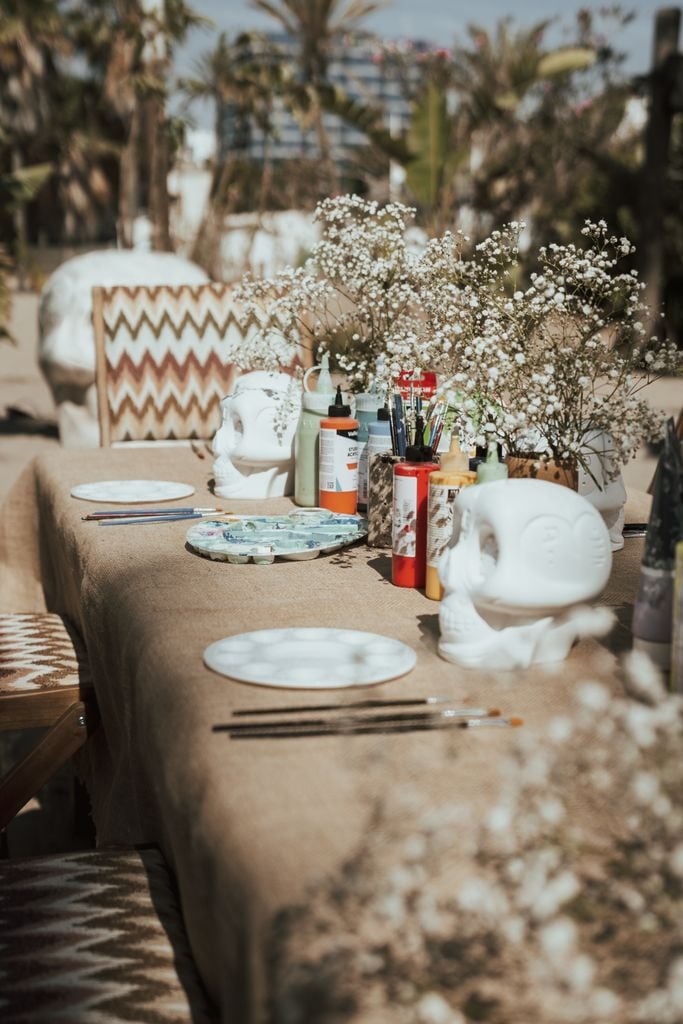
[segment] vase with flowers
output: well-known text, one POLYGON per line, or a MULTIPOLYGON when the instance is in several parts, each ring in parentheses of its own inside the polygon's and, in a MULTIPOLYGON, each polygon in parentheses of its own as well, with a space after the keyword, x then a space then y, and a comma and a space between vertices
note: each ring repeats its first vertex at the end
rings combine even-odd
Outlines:
MULTIPOLYGON (((580 489, 581 478, 590 480, 600 491, 618 477, 620 466, 633 456, 641 441, 659 438, 663 419, 640 394, 654 377, 674 371, 681 357, 676 347, 645 336, 640 284, 636 271, 619 269, 635 248, 626 238, 613 236, 604 222, 585 224, 582 244, 555 244, 539 249, 536 270, 525 287, 516 286, 521 224, 513 222, 491 235, 467 255, 465 237, 448 233, 429 242, 416 268, 430 367, 440 371, 443 387, 457 392, 456 425, 482 444, 500 443, 505 447, 512 475, 533 475, 580 489)), ((413 341, 403 334, 388 339, 389 367, 395 354, 403 362, 413 341)))

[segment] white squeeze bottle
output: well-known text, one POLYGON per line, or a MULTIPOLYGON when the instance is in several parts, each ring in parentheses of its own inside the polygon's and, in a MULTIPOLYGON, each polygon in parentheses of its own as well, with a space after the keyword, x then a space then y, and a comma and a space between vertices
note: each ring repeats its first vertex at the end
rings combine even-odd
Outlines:
POLYGON ((360 454, 359 464, 358 505, 359 510, 365 510, 367 507, 369 491, 369 475, 370 461, 373 456, 382 452, 392 452, 392 446, 390 424, 390 415, 388 409, 385 405, 377 410, 377 418, 368 424, 367 430, 368 432, 367 441, 360 454))
POLYGON ((320 365, 309 368, 304 375, 303 386, 302 409, 295 437, 295 479, 294 500, 297 505, 305 507, 317 507, 319 503, 319 437, 321 420, 328 415, 328 408, 334 400, 334 390, 329 371, 329 354, 324 352, 320 365), (315 371, 319 371, 316 391, 307 389, 309 378, 315 371))
POLYGON ((357 502, 359 510, 365 511, 367 507, 368 493, 368 474, 367 445, 370 426, 376 421, 378 411, 384 404, 380 394, 372 390, 369 392, 356 395, 355 402, 355 409, 356 417, 359 423, 358 436, 359 465, 358 488, 358 497, 357 502))

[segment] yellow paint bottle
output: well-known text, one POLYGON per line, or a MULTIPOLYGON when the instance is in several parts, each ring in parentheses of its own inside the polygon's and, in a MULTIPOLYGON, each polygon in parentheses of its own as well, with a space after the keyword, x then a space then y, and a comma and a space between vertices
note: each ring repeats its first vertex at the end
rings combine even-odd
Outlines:
POLYGON ((438 574, 438 561, 451 539, 453 526, 453 506, 456 498, 462 489, 475 483, 477 478, 476 473, 469 470, 469 459, 467 454, 461 450, 457 436, 453 434, 449 451, 441 456, 440 469, 429 475, 426 579, 425 588, 426 597, 439 601, 444 593, 438 574))

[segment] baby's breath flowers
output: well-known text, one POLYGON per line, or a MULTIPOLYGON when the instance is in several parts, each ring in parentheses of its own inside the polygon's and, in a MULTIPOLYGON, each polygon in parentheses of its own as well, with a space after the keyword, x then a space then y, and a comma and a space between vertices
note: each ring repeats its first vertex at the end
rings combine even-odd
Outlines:
POLYGON ((665 695, 654 669, 644 656, 632 655, 625 667, 629 696, 614 696, 602 682, 586 681, 575 687, 573 706, 550 721, 542 736, 526 727, 516 738, 515 750, 501 764, 499 790, 485 808, 455 803, 428 808, 417 790, 409 804, 405 793, 400 814, 378 814, 358 853, 338 875, 308 894, 307 903, 280 918, 274 936, 272 971, 272 1019, 277 1024, 390 1021, 394 1024, 530 1024, 679 1024, 683 1019, 683 724, 681 697, 665 695))
POLYGON ((389 336, 417 334, 421 327, 415 316, 417 301, 414 272, 416 257, 410 252, 405 235, 415 211, 396 202, 383 206, 352 195, 323 200, 317 207, 316 218, 321 224, 322 235, 303 267, 286 270, 269 279, 245 278, 236 296, 243 306, 246 317, 266 315, 270 334, 262 336, 263 358, 270 358, 269 344, 277 332, 289 346, 312 344, 319 352, 333 350, 339 368, 346 371, 350 385, 356 390, 366 386, 376 377, 389 336))
POLYGON ((662 419, 639 394, 655 377, 675 370, 681 359, 676 347, 645 337, 642 286, 635 271, 619 271, 634 249, 628 239, 611 234, 604 222, 585 224, 582 244, 549 245, 538 252, 538 267, 526 287, 516 285, 522 224, 512 221, 470 250, 468 237, 450 232, 429 241, 422 252, 413 253, 405 238, 415 211, 396 202, 383 206, 350 194, 321 202, 316 213, 323 234, 305 264, 260 281, 247 275, 237 293, 245 318, 262 326, 236 360, 252 368, 291 363, 301 345, 332 352, 354 391, 380 378, 395 379, 401 371, 435 370, 445 391, 455 392, 459 432, 482 443, 500 441, 510 453, 583 464, 589 473, 591 453, 602 454, 607 437, 611 455, 602 472, 615 475, 643 441, 659 437, 662 419))
MULTIPOLYGON (((481 441, 499 440, 513 454, 537 453, 543 458, 584 462, 592 440, 605 433, 613 439, 615 468, 629 459, 642 441, 659 437, 662 419, 640 395, 641 389, 657 376, 675 369, 680 357, 675 347, 644 336, 641 285, 635 271, 618 272, 619 264, 634 251, 628 239, 611 235, 603 221, 583 227, 584 245, 553 244, 538 251, 539 270, 531 275, 529 287, 516 289, 513 282, 518 258, 517 240, 523 225, 513 221, 476 246, 471 256, 463 255, 463 238, 449 234, 429 242, 416 270, 430 345, 420 354, 460 396, 460 428, 477 433, 481 441)), ((390 351, 405 360, 406 337, 389 339, 390 351)))

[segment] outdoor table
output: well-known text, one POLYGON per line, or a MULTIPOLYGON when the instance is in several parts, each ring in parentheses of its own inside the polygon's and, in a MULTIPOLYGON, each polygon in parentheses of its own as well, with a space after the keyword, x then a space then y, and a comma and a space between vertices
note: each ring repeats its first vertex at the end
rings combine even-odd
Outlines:
MULTIPOLYGON (((32 462, 17 482, 0 514, 0 601, 3 611, 57 611, 77 623, 88 647, 102 724, 87 749, 83 772, 91 795, 99 845, 157 842, 176 874, 192 950, 201 973, 226 1022, 262 1021, 267 997, 267 957, 270 928, 279 909, 305 901, 309 886, 335 874, 354 855, 379 806, 410 790, 427 806, 459 798, 484 812, 495 798, 503 758, 515 736, 513 729, 233 742, 211 726, 228 720, 233 709, 331 700, 439 694, 523 716, 526 730, 541 729, 569 704, 573 682, 600 679, 619 692, 618 654, 630 647, 629 623, 643 541, 631 540, 614 557, 614 571, 601 602, 616 611, 619 623, 607 639, 582 641, 559 666, 495 673, 460 669, 437 656, 438 605, 417 591, 392 586, 390 553, 360 544, 310 561, 236 565, 202 559, 184 545, 189 522, 110 528, 80 518, 98 506, 69 497, 72 485, 87 481, 140 478, 187 481, 197 487, 191 502, 200 506, 217 504, 209 489, 211 464, 186 449, 124 448, 59 452, 32 462), (402 640, 417 652, 417 666, 410 674, 376 687, 309 693, 244 685, 209 671, 201 660, 206 645, 223 637, 262 627, 330 626, 372 631, 402 640)), ((218 502, 236 512, 276 512, 291 508, 290 499, 218 502)))

